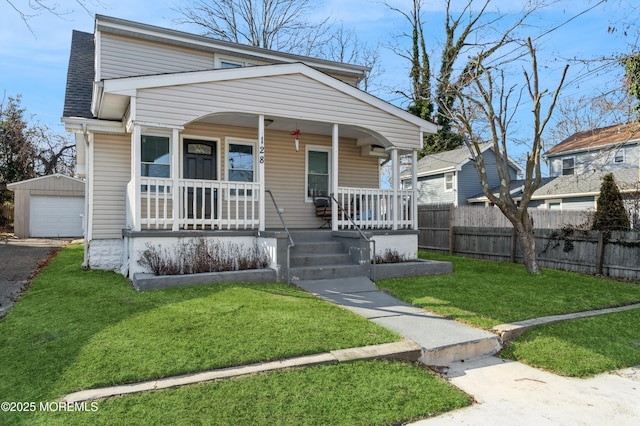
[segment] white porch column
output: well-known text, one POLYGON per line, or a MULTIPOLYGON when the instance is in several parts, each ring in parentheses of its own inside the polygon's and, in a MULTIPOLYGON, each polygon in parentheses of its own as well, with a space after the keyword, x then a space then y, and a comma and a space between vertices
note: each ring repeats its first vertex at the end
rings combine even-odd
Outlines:
POLYGON ((258 148, 258 182, 260 183, 259 198, 259 231, 265 231, 266 210, 265 175, 265 159, 264 120, 264 115, 259 115, 258 132, 259 145, 258 148))
POLYGON ((398 217, 401 208, 401 204, 399 198, 399 181, 400 183, 399 174, 399 164, 398 153, 397 148, 394 147, 391 151, 392 167, 392 187, 393 191, 392 214, 392 229, 397 231, 398 227, 398 217))
POLYGON ((129 200, 132 204, 131 209, 133 213, 133 231, 141 231, 141 187, 140 183, 141 175, 141 133, 142 133, 140 125, 134 123, 132 134, 131 171, 131 175, 133 191, 129 200))
MULTIPOLYGON (((331 179, 330 193, 333 192, 336 198, 338 197, 337 191, 339 182, 338 177, 339 163, 338 159, 339 151, 339 128, 338 124, 333 124, 332 135, 331 169, 330 175, 331 179)), ((338 210, 337 206, 333 206, 332 211, 332 231, 338 231, 338 210)))
POLYGON ((411 182, 412 193, 411 198, 411 209, 412 227, 413 231, 418 229, 418 211, 417 188, 417 161, 418 163, 417 155, 417 151, 413 149, 412 154, 411 177, 412 177, 411 182))
POLYGON ((171 147, 171 160, 172 194, 172 231, 178 231, 179 229, 180 194, 179 187, 179 176, 180 164, 179 160, 180 156, 179 129, 175 128, 172 130, 171 147))

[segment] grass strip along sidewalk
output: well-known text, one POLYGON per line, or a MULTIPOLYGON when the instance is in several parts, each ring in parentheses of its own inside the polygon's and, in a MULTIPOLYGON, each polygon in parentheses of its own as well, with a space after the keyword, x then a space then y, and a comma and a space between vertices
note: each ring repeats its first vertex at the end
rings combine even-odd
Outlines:
MULTIPOLYGON (((70 246, 62 251, 34 281, 30 288, 0 324, 0 401, 42 402, 56 401, 64 394, 82 389, 141 381, 200 371, 401 340, 399 336, 364 319, 285 284, 249 284, 200 286, 137 293, 124 278, 114 273, 81 270, 82 246, 70 246)), ((335 423, 335 419, 362 415, 362 424, 394 423, 423 417, 469 404, 467 396, 418 366, 400 362, 368 361, 293 370, 113 399, 99 402, 99 413, 0 412, 0 424, 7 424, 111 422, 126 424, 148 423, 149 419, 175 419, 177 423, 228 423, 228 419, 252 419, 251 423, 273 423, 273 419, 283 418, 283 423, 335 423), (328 413, 322 417, 295 396, 311 383, 316 401, 328 413), (387 388, 399 397, 390 399, 387 388), (416 402, 402 403, 400 397, 416 402)))
MULTIPOLYGON (((627 305, 640 302, 640 285, 546 268, 538 277, 528 274, 522 265, 487 261, 429 253, 420 253, 421 257, 454 262, 454 274, 427 278, 423 277, 385 280, 378 283, 381 288, 386 288, 398 298, 436 313, 489 330, 495 325, 548 316, 627 305)), ((635 326, 640 320, 640 308, 627 311, 536 327, 521 336, 503 350, 500 356, 516 360, 566 376, 584 377, 616 369, 640 365, 640 327, 635 326)))

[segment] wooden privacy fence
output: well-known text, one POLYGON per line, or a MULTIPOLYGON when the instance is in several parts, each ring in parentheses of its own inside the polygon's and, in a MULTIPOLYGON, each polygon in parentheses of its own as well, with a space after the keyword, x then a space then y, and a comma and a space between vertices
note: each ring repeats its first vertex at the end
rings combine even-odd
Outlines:
MULTIPOLYGON (((540 266, 591 274, 602 274, 620 278, 640 279, 640 232, 614 232, 607 234, 597 231, 585 231, 574 228, 584 223, 586 219, 583 212, 540 211, 532 209, 530 213, 536 227, 536 251, 540 266)), ((420 206, 418 210, 419 233, 418 242, 420 248, 477 258, 501 261, 522 262, 522 254, 513 226, 504 218, 495 217, 503 214, 496 208, 490 208, 470 206, 453 208, 450 204, 436 206, 420 206)))

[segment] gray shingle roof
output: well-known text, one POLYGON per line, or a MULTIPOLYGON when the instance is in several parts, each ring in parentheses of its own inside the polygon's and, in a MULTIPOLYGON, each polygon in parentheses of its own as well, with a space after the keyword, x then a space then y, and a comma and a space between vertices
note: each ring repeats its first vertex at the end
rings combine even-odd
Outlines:
MULTIPOLYGON (((458 166, 466 162, 472 158, 470 150, 465 146, 460 147, 460 148, 435 154, 426 155, 418 161, 417 170, 417 176, 427 176, 433 174, 437 171, 440 173, 448 169, 452 170, 458 166)), ((406 179, 411 177, 411 172, 405 172, 401 174, 401 179, 406 179)), ((481 147, 485 147, 489 147, 487 143, 481 147)))
POLYGON ((63 117, 93 118, 91 111, 91 103, 93 87, 93 82, 95 73, 94 66, 94 38, 93 34, 74 30, 72 34, 72 40, 67 77, 63 117))
MULTIPOLYGON (((513 198, 518 198, 522 196, 523 188, 525 183, 525 179, 511 179, 510 182, 510 191, 513 198)), ((541 188, 555 179, 555 177, 547 177, 541 179, 541 182, 539 188, 541 188)), ((500 190, 500 186, 492 187, 490 191, 498 197, 500 190)), ((468 199, 484 199, 488 198, 482 193, 478 194, 468 199)))
POLYGON ((576 175, 569 175, 559 176, 547 184, 540 187, 534 194, 535 199, 547 196, 576 194, 594 194, 599 193, 602 182, 602 178, 609 173, 613 173, 616 183, 621 190, 631 189, 638 184, 638 168, 630 168, 626 169, 620 169, 612 171, 587 173, 576 175))

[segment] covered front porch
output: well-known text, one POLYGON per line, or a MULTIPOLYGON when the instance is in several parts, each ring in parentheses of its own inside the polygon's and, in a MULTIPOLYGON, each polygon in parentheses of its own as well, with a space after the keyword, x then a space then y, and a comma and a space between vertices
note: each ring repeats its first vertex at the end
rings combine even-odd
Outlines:
POLYGON ((370 230, 417 230, 417 207, 414 190, 400 188, 400 157, 409 156, 416 165, 416 150, 396 149, 373 131, 351 125, 300 120, 286 117, 227 113, 209 114, 185 127, 132 122, 131 128, 132 178, 126 187, 126 229, 133 231, 161 230, 166 231, 207 230, 234 231, 324 227, 335 231, 359 228, 370 230), (380 165, 382 161, 389 163, 391 188, 380 188, 380 165), (299 130, 296 143, 290 129, 299 130), (327 207, 319 215, 317 204, 327 207))

